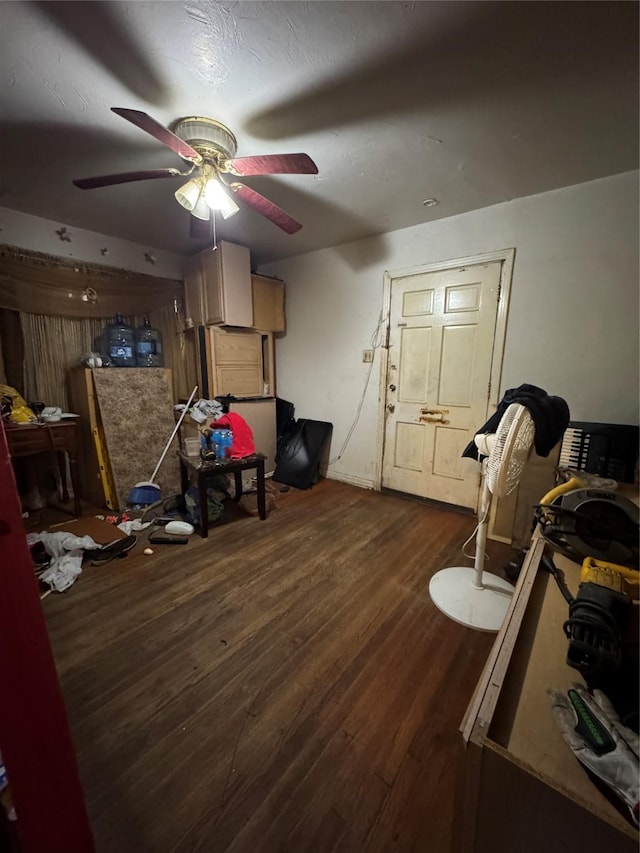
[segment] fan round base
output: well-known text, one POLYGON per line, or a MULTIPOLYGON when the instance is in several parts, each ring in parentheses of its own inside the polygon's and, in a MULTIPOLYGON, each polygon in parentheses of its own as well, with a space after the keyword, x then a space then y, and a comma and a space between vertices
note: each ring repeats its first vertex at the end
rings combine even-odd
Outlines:
POLYGON ((446 615, 458 623, 484 632, 496 632, 501 627, 510 604, 514 589, 511 584, 499 577, 487 572, 482 572, 482 587, 477 589, 474 585, 476 573, 474 567, 450 567, 437 572, 431 579, 429 585, 429 594, 436 607, 446 615))

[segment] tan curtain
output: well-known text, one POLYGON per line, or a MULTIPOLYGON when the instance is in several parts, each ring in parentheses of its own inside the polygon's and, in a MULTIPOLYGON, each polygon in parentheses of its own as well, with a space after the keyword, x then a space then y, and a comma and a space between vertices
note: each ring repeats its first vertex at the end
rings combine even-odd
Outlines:
POLYGON ((106 321, 90 319, 72 319, 19 312, 24 343, 23 384, 23 396, 29 401, 39 400, 50 406, 60 406, 64 412, 68 410, 66 375, 70 367, 78 365, 80 356, 94 349, 94 339, 101 334, 106 321))
MULTIPOLYGON (((165 366, 171 368, 173 373, 173 387, 175 399, 188 398, 196 382, 196 358, 193 346, 193 335, 189 336, 184 330, 186 319, 182 316, 180 304, 174 303, 152 311, 148 314, 151 325, 161 332, 163 340, 165 366)), ((135 325, 140 325, 144 318, 136 318, 135 325)))

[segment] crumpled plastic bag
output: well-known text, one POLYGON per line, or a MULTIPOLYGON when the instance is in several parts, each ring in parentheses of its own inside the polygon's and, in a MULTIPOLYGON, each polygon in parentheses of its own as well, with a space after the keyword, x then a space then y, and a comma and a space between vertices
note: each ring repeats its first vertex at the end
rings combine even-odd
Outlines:
POLYGON ((80 537, 72 533, 64 531, 57 531, 52 533, 48 532, 41 532, 39 535, 39 540, 43 545, 46 551, 51 557, 56 558, 62 556, 66 552, 77 550, 98 550, 102 547, 94 541, 93 538, 87 535, 80 537))
MULTIPOLYGON (((193 404, 189 410, 189 416, 191 420, 199 425, 201 425, 211 418, 218 418, 223 412, 223 407, 222 403, 216 400, 210 400, 201 398, 193 404)), ((176 404, 173 409, 179 413, 184 410, 186 404, 176 404)))
POLYGON ((52 558, 48 568, 39 575, 39 579, 50 586, 53 591, 61 592, 69 588, 82 571, 83 551, 88 550, 98 550, 102 547, 96 543, 93 538, 87 535, 80 537, 68 532, 60 531, 52 533, 43 532, 38 535, 38 539, 43 545, 46 551, 52 558))
POLYGON ((0 384, 0 397, 10 398, 11 402, 11 409, 9 419, 15 423, 28 423, 36 417, 34 412, 28 407, 26 402, 16 389, 10 386, 4 384, 0 384))
POLYGON ((80 550, 73 551, 52 560, 47 569, 39 575, 39 579, 50 586, 51 590, 57 592, 63 592, 73 584, 75 580, 82 571, 82 562, 83 552, 80 550))

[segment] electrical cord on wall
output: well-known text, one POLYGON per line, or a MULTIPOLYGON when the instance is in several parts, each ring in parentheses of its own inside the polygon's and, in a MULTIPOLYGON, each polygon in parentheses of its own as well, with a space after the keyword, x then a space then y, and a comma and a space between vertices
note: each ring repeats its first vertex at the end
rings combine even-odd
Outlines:
POLYGON ((358 423, 371 377, 375 360, 375 350, 381 347, 383 339, 381 335, 381 330, 383 326, 383 309, 381 309, 376 326, 370 338, 370 348, 374 350, 374 358, 370 362, 361 396, 359 401, 354 419, 348 431, 344 441, 336 457, 330 459, 328 464, 332 465, 341 459, 345 452, 358 423))

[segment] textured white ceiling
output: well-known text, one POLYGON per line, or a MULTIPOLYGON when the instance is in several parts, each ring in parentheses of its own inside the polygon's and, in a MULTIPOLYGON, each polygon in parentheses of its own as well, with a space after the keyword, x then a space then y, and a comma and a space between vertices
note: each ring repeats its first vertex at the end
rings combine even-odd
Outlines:
POLYGON ((290 237, 247 207, 218 228, 218 236, 249 246, 257 263, 357 239, 638 167, 638 5, 631 2, 508 3, 408 2, 188 2, 62 3, 44 2, 0 2, 1 57, 0 118, 0 204, 60 222, 189 255, 201 246, 189 238, 189 216, 172 197, 181 179, 150 181, 86 191, 73 187, 72 178, 183 164, 170 150, 111 112, 112 106, 140 109, 167 125, 186 115, 206 115, 226 123, 239 139, 238 155, 305 151, 318 163, 319 175, 245 179, 305 225, 299 233, 290 237), (421 202, 435 196, 440 205, 426 209, 421 202))

